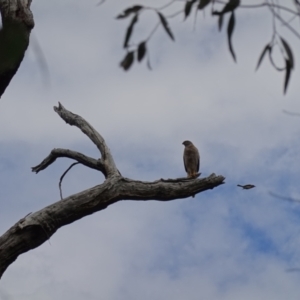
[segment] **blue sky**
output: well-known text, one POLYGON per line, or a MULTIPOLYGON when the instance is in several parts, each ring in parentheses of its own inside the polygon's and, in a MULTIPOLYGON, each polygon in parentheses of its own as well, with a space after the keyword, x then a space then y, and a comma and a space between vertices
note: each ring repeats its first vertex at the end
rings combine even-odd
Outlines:
MULTIPOLYGON (((53 148, 69 148, 97 158, 99 153, 92 143, 78 130, 65 124, 53 111, 53 106, 60 102, 68 109, 82 116, 102 134, 113 153, 117 165, 123 176, 143 180, 156 180, 160 178, 177 178, 185 175, 182 158, 184 140, 191 139, 200 151, 202 176, 214 173, 226 176, 226 184, 191 198, 164 203, 153 201, 121 201, 99 212, 60 229, 50 240, 38 248, 22 255, 6 271, 1 281, 0 300, 104 299, 113 300, 205 299, 210 300, 299 299, 300 272, 287 272, 286 269, 300 267, 300 205, 272 197, 269 192, 300 199, 298 180, 299 176, 300 119, 283 113, 282 109, 300 113, 299 84, 300 69, 298 65, 299 41, 283 28, 279 28, 294 49, 296 64, 286 96, 283 96, 283 74, 276 73, 265 60, 258 71, 254 72, 258 57, 266 43, 271 39, 272 25, 267 9, 237 12, 237 27, 234 33, 233 41, 238 63, 234 63, 228 51, 225 31, 218 33, 215 19, 199 14, 195 31, 192 18, 183 23, 181 17, 173 19, 170 23, 176 39, 174 44, 162 29, 158 30, 149 43, 153 71, 149 71, 144 63, 136 65, 126 74, 118 66, 124 55, 122 47, 125 30, 129 20, 120 21, 113 18, 124 9, 137 2, 108 0, 98 8, 97 1, 33 1, 32 8, 35 18, 34 37, 41 47, 48 64, 50 80, 46 80, 39 67, 38 58, 30 45, 23 63, 0 102, 0 183, 0 228, 2 233, 27 214, 59 200, 58 182, 61 175, 72 162, 62 158, 37 175, 32 173, 30 168, 40 163, 53 148), (236 184, 254 183, 256 188, 248 191, 240 190, 236 184)), ((97 172, 77 165, 64 179, 62 193, 66 196, 101 183, 104 177, 97 172)), ((137 41, 150 31, 156 19, 149 12, 138 26, 132 41, 137 41)), ((142 2, 160 7, 162 0, 150 0, 142 2)))

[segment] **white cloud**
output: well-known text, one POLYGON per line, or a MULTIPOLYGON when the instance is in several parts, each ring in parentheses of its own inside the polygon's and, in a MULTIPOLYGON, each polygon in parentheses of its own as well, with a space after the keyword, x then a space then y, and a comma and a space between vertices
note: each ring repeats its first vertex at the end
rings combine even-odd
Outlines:
MULTIPOLYGON (((21 68, 1 100, 0 121, 1 176, 0 225, 3 232, 25 215, 59 199, 58 178, 71 162, 65 159, 56 161, 53 166, 36 175, 30 173, 30 167, 36 165, 54 148, 70 148, 95 157, 99 156, 96 147, 76 128, 68 126, 54 113, 52 107, 60 101, 65 107, 87 119, 105 138, 123 175, 136 179, 149 180, 184 176, 181 141, 188 139, 193 140, 201 152, 201 171, 205 177, 213 172, 226 176, 226 184, 211 191, 199 194, 196 198, 162 203, 124 201, 61 229, 44 245, 19 257, 8 269, 2 278, 0 296, 2 300, 69 299, 175 299, 298 299, 299 272, 289 273, 286 269, 300 266, 299 245, 299 206, 269 196, 270 191, 300 199, 298 187, 299 119, 282 113, 282 109, 300 113, 298 77, 300 72, 297 65, 291 79, 287 96, 283 97, 283 74, 277 74, 265 60, 258 72, 254 73, 259 54, 271 37, 271 25, 265 11, 237 14, 237 27, 232 38, 239 63, 234 64, 227 49, 226 28, 218 34, 215 22, 207 15, 198 14, 197 28, 194 33, 192 19, 184 23, 175 18, 170 23, 177 40, 174 44, 160 27, 149 44, 153 71, 148 71, 144 63, 135 66, 126 74, 117 65, 125 54, 121 48, 128 20, 118 22, 112 18, 132 3, 108 1, 97 9, 93 2, 71 1, 36 2, 32 3, 36 22, 35 35, 47 60, 51 79, 46 88, 33 49, 29 49, 21 68), (236 188, 237 183, 254 183, 255 189, 247 191, 236 188)), ((104 176, 82 167, 75 167, 62 183, 65 196, 102 182, 104 176)), ((136 31, 139 37, 152 28, 154 17, 150 13, 136 31)), ((162 1, 148 1, 148 5, 160 5, 162 1)), ((294 54, 299 53, 299 45, 293 43, 294 54)), ((287 38, 292 45, 294 38, 287 33, 287 38)))

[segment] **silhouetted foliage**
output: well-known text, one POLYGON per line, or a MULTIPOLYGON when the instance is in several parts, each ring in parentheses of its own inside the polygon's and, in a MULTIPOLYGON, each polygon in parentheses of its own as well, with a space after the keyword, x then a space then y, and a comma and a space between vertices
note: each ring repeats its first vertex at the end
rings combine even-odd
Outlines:
POLYGON ((188 19, 192 14, 193 9, 197 18, 197 10, 211 9, 211 16, 216 17, 219 30, 221 31, 224 21, 224 17, 227 13, 230 15, 228 20, 227 31, 228 49, 235 62, 237 61, 235 52, 232 44, 234 30, 237 25, 236 16, 241 9, 256 9, 264 7, 271 13, 273 21, 273 31, 271 40, 263 49, 259 57, 256 69, 258 69, 266 55, 268 53, 269 61, 276 71, 285 71, 283 92, 286 93, 290 79, 291 73, 295 66, 292 49, 286 39, 279 35, 277 28, 277 22, 286 28, 298 38, 300 39, 300 30, 297 31, 291 24, 296 19, 300 20, 300 1, 296 0, 284 1, 270 1, 266 0, 259 4, 243 5, 240 0, 230 0, 226 1, 212 0, 192 0, 182 1, 183 6, 182 9, 171 15, 166 15, 163 10, 178 2, 173 0, 159 8, 142 6, 143 5, 135 5, 126 9, 116 17, 119 19, 123 19, 133 14, 134 15, 126 31, 124 42, 124 48, 128 51, 120 66, 125 70, 128 70, 134 62, 134 52, 137 52, 137 61, 141 62, 147 53, 148 59, 147 64, 150 69, 149 50, 147 43, 156 31, 161 25, 171 39, 175 41, 174 35, 167 19, 182 15, 184 20, 188 19), (136 44, 130 44, 130 39, 132 35, 134 27, 138 21, 141 14, 147 10, 151 10, 158 15, 159 19, 148 37, 136 44), (275 47, 279 47, 282 58, 284 63, 284 67, 278 67, 273 58, 272 54, 275 47), (290 15, 289 19, 284 19, 282 12, 290 15))

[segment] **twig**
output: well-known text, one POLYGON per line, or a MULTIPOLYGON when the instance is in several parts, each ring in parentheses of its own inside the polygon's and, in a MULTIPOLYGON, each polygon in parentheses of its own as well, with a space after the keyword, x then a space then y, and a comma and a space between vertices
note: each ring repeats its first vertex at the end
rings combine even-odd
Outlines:
POLYGON ((158 8, 153 8, 158 11, 159 11, 164 9, 168 7, 174 3, 175 2, 177 1, 175 0, 171 0, 170 2, 158 8))
POLYGON ((60 194, 61 200, 63 200, 62 191, 61 187, 62 181, 64 177, 71 168, 76 165, 80 163, 78 162, 71 164, 69 168, 64 172, 60 178, 59 185, 60 194))
POLYGON ((102 1, 98 2, 96 6, 101 6, 99 5, 105 4, 103 3, 107 0, 100 0, 102 1))
POLYGON ((106 144, 104 139, 85 119, 80 116, 73 113, 64 108, 64 107, 59 101, 59 107, 54 107, 54 111, 67 123, 72 126, 75 126, 81 130, 96 146, 100 152, 102 157, 102 165, 105 171, 104 175, 106 177, 114 175, 119 175, 119 172, 116 166, 113 158, 109 149, 106 144))
POLYGON ((52 150, 50 154, 38 165, 34 167, 32 167, 32 172, 38 173, 39 172, 45 169, 49 166, 56 161, 57 158, 65 157, 68 158, 73 159, 86 166, 87 167, 100 171, 106 176, 106 171, 102 159, 97 159, 99 160, 94 159, 76 151, 74 151, 67 149, 63 149, 57 148, 52 150))
POLYGON ((291 197, 282 196, 272 192, 269 192, 270 195, 276 198, 287 201, 291 202, 295 202, 299 203, 300 201, 300 199, 295 199, 291 197))
POLYGON ((269 8, 274 16, 285 26, 297 37, 300 39, 300 34, 286 21, 277 13, 272 5, 268 5, 269 8))
POLYGON ((146 40, 148 42, 153 35, 156 31, 158 28, 160 24, 160 22, 157 22, 157 23, 153 29, 150 33, 146 40))
POLYGON ((286 110, 282 110, 283 113, 293 116, 298 116, 299 118, 300 114, 300 113, 296 113, 287 111, 286 110))

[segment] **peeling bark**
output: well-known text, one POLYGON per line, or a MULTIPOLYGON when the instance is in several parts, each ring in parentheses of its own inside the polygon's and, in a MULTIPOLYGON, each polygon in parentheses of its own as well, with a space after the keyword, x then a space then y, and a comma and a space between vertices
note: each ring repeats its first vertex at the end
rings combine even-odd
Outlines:
POLYGON ((199 179, 193 178, 161 179, 151 182, 139 181, 123 177, 116 167, 115 163, 110 151, 103 138, 91 125, 80 116, 72 113, 59 104, 59 106, 54 108, 61 118, 71 125, 78 127, 97 147, 101 155, 100 159, 91 158, 75 151, 63 149, 55 149, 37 166, 32 168, 32 171, 36 173, 46 168, 53 163, 60 157, 67 157, 79 162, 88 167, 98 170, 104 174, 105 180, 103 183, 54 203, 36 212, 30 214, 20 220, 5 233, 0 238, 0 279, 8 266, 16 260, 19 255, 39 246, 49 239, 59 228, 94 213, 104 209, 110 205, 121 200, 131 200, 144 201, 149 200, 168 201, 178 199, 186 198, 198 193, 211 189, 223 184, 225 179, 223 176, 217 176, 213 174, 206 178, 199 179))

